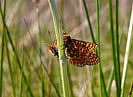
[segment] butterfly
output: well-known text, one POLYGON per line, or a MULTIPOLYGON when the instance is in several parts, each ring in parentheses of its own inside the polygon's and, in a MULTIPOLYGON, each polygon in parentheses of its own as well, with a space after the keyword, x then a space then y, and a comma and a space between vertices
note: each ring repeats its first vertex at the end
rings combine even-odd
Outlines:
MULTIPOLYGON (((100 59, 95 53, 95 52, 98 47, 99 46, 95 43, 87 42, 75 39, 73 39, 65 32, 63 32, 63 33, 64 49, 67 60, 68 59, 70 63, 77 66, 82 67, 86 65, 92 65, 97 64, 100 60, 100 59)), ((57 56, 58 59, 59 55, 58 54, 57 41, 55 40, 54 44, 50 46, 48 46, 48 50, 55 56, 57 56)))

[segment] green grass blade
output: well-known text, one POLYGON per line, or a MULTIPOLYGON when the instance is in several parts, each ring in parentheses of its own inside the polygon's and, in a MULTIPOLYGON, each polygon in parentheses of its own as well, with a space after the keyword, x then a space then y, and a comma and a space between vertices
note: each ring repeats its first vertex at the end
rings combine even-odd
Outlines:
POLYGON ((19 68, 23 75, 25 83, 26 83, 27 87, 31 97, 33 97, 33 94, 29 85, 27 81, 27 79, 23 70, 22 69, 21 64, 19 59, 18 54, 13 43, 9 30, 6 24, 4 16, 2 12, 1 5, 0 3, 0 13, 2 18, 2 22, 6 31, 5 31, 7 34, 7 36, 11 45, 12 48, 16 58, 16 60, 18 64, 19 68))
POLYGON ((89 15, 88 11, 85 0, 82 0, 85 12, 88 23, 89 28, 90 30, 90 34, 93 42, 96 43, 94 36, 92 27, 89 15))
MULTIPOLYGON (((96 35, 97 37, 97 43, 99 46, 98 51, 98 55, 100 59, 100 34, 99 21, 99 2, 100 1, 96 0, 96 5, 97 19, 97 27, 96 25, 97 31, 96 35)), ((99 87, 100 91, 100 97, 102 97, 102 77, 101 76, 102 72, 101 63, 102 62, 98 63, 99 75, 99 85, 100 89, 99 87)))
MULTIPOLYGON (((35 48, 35 52, 38 54, 40 61, 41 65, 42 63, 43 68, 46 73, 47 76, 49 77, 50 81, 54 88, 58 96, 58 97, 62 97, 61 96, 55 84, 54 85, 54 81, 53 81, 51 76, 49 75, 47 67, 45 65, 42 60, 41 55, 41 51, 38 51, 36 47, 33 48, 35 48)), ((40 37, 41 33, 39 33, 39 43, 40 41, 39 45, 41 48, 41 35, 40 37)), ((32 42, 33 42, 33 39, 30 33, 29 31, 29 33, 30 37, 32 42)))
MULTIPOLYGON (((4 40, 5 36, 5 29, 3 24, 2 35, 2 40, 1 53, 1 58, 0 71, 0 97, 2 97, 2 91, 3 81, 2 83, 3 77, 3 67, 4 53, 4 49, 5 41, 4 43, 5 38, 4 40)), ((5 19, 6 7, 6 0, 4 0, 4 4, 2 5, 4 5, 3 16, 5 19)), ((0 3, 0 11, 2 14, 1 4, 1 0, 0 3)))
POLYGON ((44 64, 42 60, 41 59, 41 64, 43 64, 43 67, 50 80, 51 83, 55 89, 56 93, 57 93, 58 97, 62 97, 61 96, 56 86, 53 81, 51 76, 49 75, 48 70, 44 64))
POLYGON ((0 71, 0 97, 2 97, 2 89, 3 83, 2 85, 3 81, 2 83, 3 77, 3 67, 4 53, 4 49, 5 41, 4 43, 5 31, 3 26, 2 37, 2 41, 1 54, 1 58, 0 71))
MULTIPOLYGON (((19 97, 24 97, 22 96, 23 92, 23 83, 24 85, 23 80, 23 76, 21 72, 21 75, 20 86, 19 97)), ((22 68, 23 70, 24 62, 24 48, 23 46, 22 53, 22 68)))
POLYGON ((71 76, 69 68, 69 64, 67 62, 67 72, 69 84, 71 96, 69 97, 75 97, 73 92, 73 88, 72 85, 73 87, 72 83, 71 76))
POLYGON ((45 97, 45 86, 43 74, 42 74, 41 87, 41 89, 42 97, 45 97))
MULTIPOLYGON (((38 29, 39 29, 39 39, 38 40, 39 40, 39 54, 40 54, 40 57, 39 57, 41 62, 41 57, 42 57, 42 50, 41 50, 42 47, 41 47, 42 45, 41 45, 42 44, 41 41, 42 41, 42 33, 41 33, 41 27, 40 27, 40 13, 38 12, 37 14, 39 15, 37 17, 38 17, 38 29)), ((44 83, 44 75, 43 75, 43 71, 41 75, 41 93, 43 94, 40 96, 45 97, 45 83, 44 83)), ((31 38, 32 38, 32 37, 31 38)), ((32 39, 31 39, 32 40, 32 39)), ((35 49, 36 49, 36 48, 35 49)), ((37 50, 36 50, 37 51, 37 50)))
POLYGON ((116 38, 116 45, 117 59, 117 68, 118 80, 118 84, 119 88, 118 88, 120 93, 121 89, 120 91, 121 82, 120 71, 120 54, 119 45, 120 47, 119 42, 119 17, 118 19, 119 15, 119 0, 115 0, 116 2, 116 9, 115 13, 116 17, 116 36, 115 34, 116 38))
MULTIPOLYGON (((88 24, 89 30, 90 28, 90 33, 92 41, 95 43, 96 43, 95 38, 94 36, 92 27, 89 15, 87 7, 86 2, 85 0, 82 0, 83 5, 85 12, 88 24)), ((92 89, 91 87, 92 91, 93 97, 95 97, 95 95, 94 88, 93 88, 95 84, 93 80, 91 83, 91 85, 92 89)), ((92 79, 94 79, 94 76, 92 74, 92 79)))
MULTIPOLYGON (((100 28, 99 23, 100 19, 99 21, 100 17, 99 14, 100 4, 100 0, 96 0, 96 5, 97 19, 97 35, 96 33, 97 37, 97 43, 99 46, 98 50, 98 54, 99 58, 101 58, 100 49, 100 28)), ((103 89, 106 97, 108 97, 106 89, 106 87, 103 74, 101 64, 101 63, 100 61, 98 65, 99 69, 99 77, 100 91, 100 97, 104 96, 102 94, 102 86, 103 84, 103 89)))
POLYGON ((130 21, 128 34, 127 41, 126 49, 125 53, 124 64, 122 77, 121 90, 122 90, 121 93, 121 97, 123 97, 124 93, 124 90, 126 78, 127 71, 128 61, 130 50, 131 42, 131 38, 133 31, 132 32, 133 24, 133 5, 132 3, 132 8, 130 21))
POLYGON ((6 42, 6 50, 8 62, 10 75, 11 77, 11 81, 13 93, 13 97, 16 97, 15 89, 15 85, 14 81, 13 74, 11 66, 11 62, 8 48, 7 44, 8 44, 7 38, 5 38, 6 42))
POLYGON ((58 51, 59 55, 60 67, 61 78, 62 82, 63 96, 65 97, 69 97, 70 93, 69 95, 69 83, 67 73, 67 65, 63 63, 65 63, 64 58, 65 60, 65 57, 63 47, 64 49, 63 45, 64 47, 64 42, 62 38, 62 35, 60 27, 60 22, 59 18, 58 13, 55 2, 54 0, 48 0, 49 2, 50 7, 53 19, 55 31, 57 42, 58 51))
POLYGON ((117 69, 118 71, 117 66, 116 57, 115 53, 116 55, 115 47, 114 34, 114 30, 113 21, 113 17, 112 4, 112 0, 109 0, 109 9, 110 23, 111 31, 112 43, 113 57, 114 71, 115 75, 115 79, 117 91, 117 97, 120 97, 120 92, 119 89, 120 91, 118 84, 119 86, 118 78, 118 74, 117 69))
POLYGON ((109 80, 108 84, 107 89, 108 96, 110 96, 110 94, 112 83, 114 76, 114 67, 113 67, 110 74, 109 79, 109 80))

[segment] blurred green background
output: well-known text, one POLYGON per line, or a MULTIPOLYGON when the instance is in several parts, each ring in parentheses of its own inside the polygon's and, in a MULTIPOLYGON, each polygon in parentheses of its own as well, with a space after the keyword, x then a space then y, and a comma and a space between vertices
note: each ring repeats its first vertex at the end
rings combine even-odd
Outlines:
MULTIPOLYGON (((55 35, 53 22, 50 9, 49 7, 48 0, 7 0, 6 11, 6 22, 15 47, 18 53, 19 58, 24 71, 27 78, 27 81, 35 97, 58 97, 54 87, 51 83, 49 78, 44 68, 44 64, 46 66, 49 74, 56 87, 62 96, 61 80, 60 75, 59 63, 56 57, 52 56, 48 51, 48 45, 52 45, 54 40, 56 39, 55 35), (48 34, 48 30, 50 30, 50 35, 48 34), (43 64, 39 61, 42 60, 43 64), (39 54, 41 57, 40 59, 39 54)), ((68 32, 71 37, 77 39, 89 42, 92 42, 88 25, 83 5, 82 0, 56 0, 56 3, 59 13, 62 30, 68 32)), ((71 86, 73 93, 73 97, 99 97, 99 86, 98 69, 98 65, 81 67, 77 67, 68 63, 68 67, 71 86)), ((10 73, 9 66, 6 49, 5 47, 4 50, 3 73, 2 97, 20 97, 22 91, 22 97, 32 97, 29 95, 27 87, 25 83, 18 65, 10 43, 8 43, 9 53, 11 65, 11 71, 10 73), (14 89, 13 87, 12 80, 14 84, 14 89), (12 77, 10 76, 12 71, 12 77)), ((113 65, 112 48, 110 28, 109 13, 109 5, 108 0, 101 0, 100 5, 100 21, 101 55, 101 64, 105 80, 106 85, 107 85, 109 78, 113 65)), ((121 76, 122 76, 124 60, 126 44, 131 13, 131 9, 133 1, 131 0, 119 0, 119 22, 120 60, 120 64, 121 76)), ((127 76, 125 88, 125 92, 124 97, 127 97, 133 78, 133 43, 131 40, 131 49, 128 64, 127 76)), ((86 3, 92 26, 94 32, 96 32, 96 0, 86 0, 86 3)), ((112 83, 110 97, 116 97, 116 87, 114 79, 112 83)), ((0 17, 0 54, 1 56, 2 42, 2 20, 0 17)), ((113 16, 115 13, 115 0, 113 0, 113 16)), ((94 33, 95 38, 97 33, 94 33)), ((115 17, 114 19, 114 25, 115 23, 115 17)))

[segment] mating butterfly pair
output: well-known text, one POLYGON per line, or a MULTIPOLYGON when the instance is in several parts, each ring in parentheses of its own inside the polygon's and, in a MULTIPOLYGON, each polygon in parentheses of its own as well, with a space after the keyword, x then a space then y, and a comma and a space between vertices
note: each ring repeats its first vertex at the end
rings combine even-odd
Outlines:
MULTIPOLYGON (((83 66, 88 65, 92 65, 97 64, 100 60, 96 54, 95 55, 95 51, 98 47, 99 46, 95 43, 85 42, 80 40, 72 39, 71 38, 66 32, 63 32, 64 47, 64 51, 65 51, 66 58, 68 58, 70 63, 74 65, 82 67, 83 66)), ((54 43, 52 46, 48 46, 49 51, 55 56, 59 57, 58 52, 57 43, 56 39, 54 43)))

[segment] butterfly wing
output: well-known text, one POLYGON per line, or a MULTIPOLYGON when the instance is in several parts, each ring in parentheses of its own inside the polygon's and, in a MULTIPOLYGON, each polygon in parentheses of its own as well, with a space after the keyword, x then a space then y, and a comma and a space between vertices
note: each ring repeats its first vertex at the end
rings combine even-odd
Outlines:
POLYGON ((96 54, 91 52, 92 53, 87 53, 87 55, 85 57, 86 62, 84 63, 87 65, 93 65, 97 64, 100 60, 100 59, 96 54))
POLYGON ((94 52, 98 47, 98 45, 96 43, 86 42, 80 40, 72 39, 72 42, 74 42, 75 46, 84 48, 90 52, 94 52))
POLYGON ((70 63, 76 66, 82 67, 86 65, 93 65, 97 64, 100 60, 97 55, 93 53, 89 53, 87 56, 83 56, 80 58, 70 58, 69 61, 70 63))
POLYGON ((70 59, 69 58, 69 62, 74 65, 80 67, 86 66, 85 65, 85 58, 81 57, 83 58, 77 59, 78 58, 70 59))

